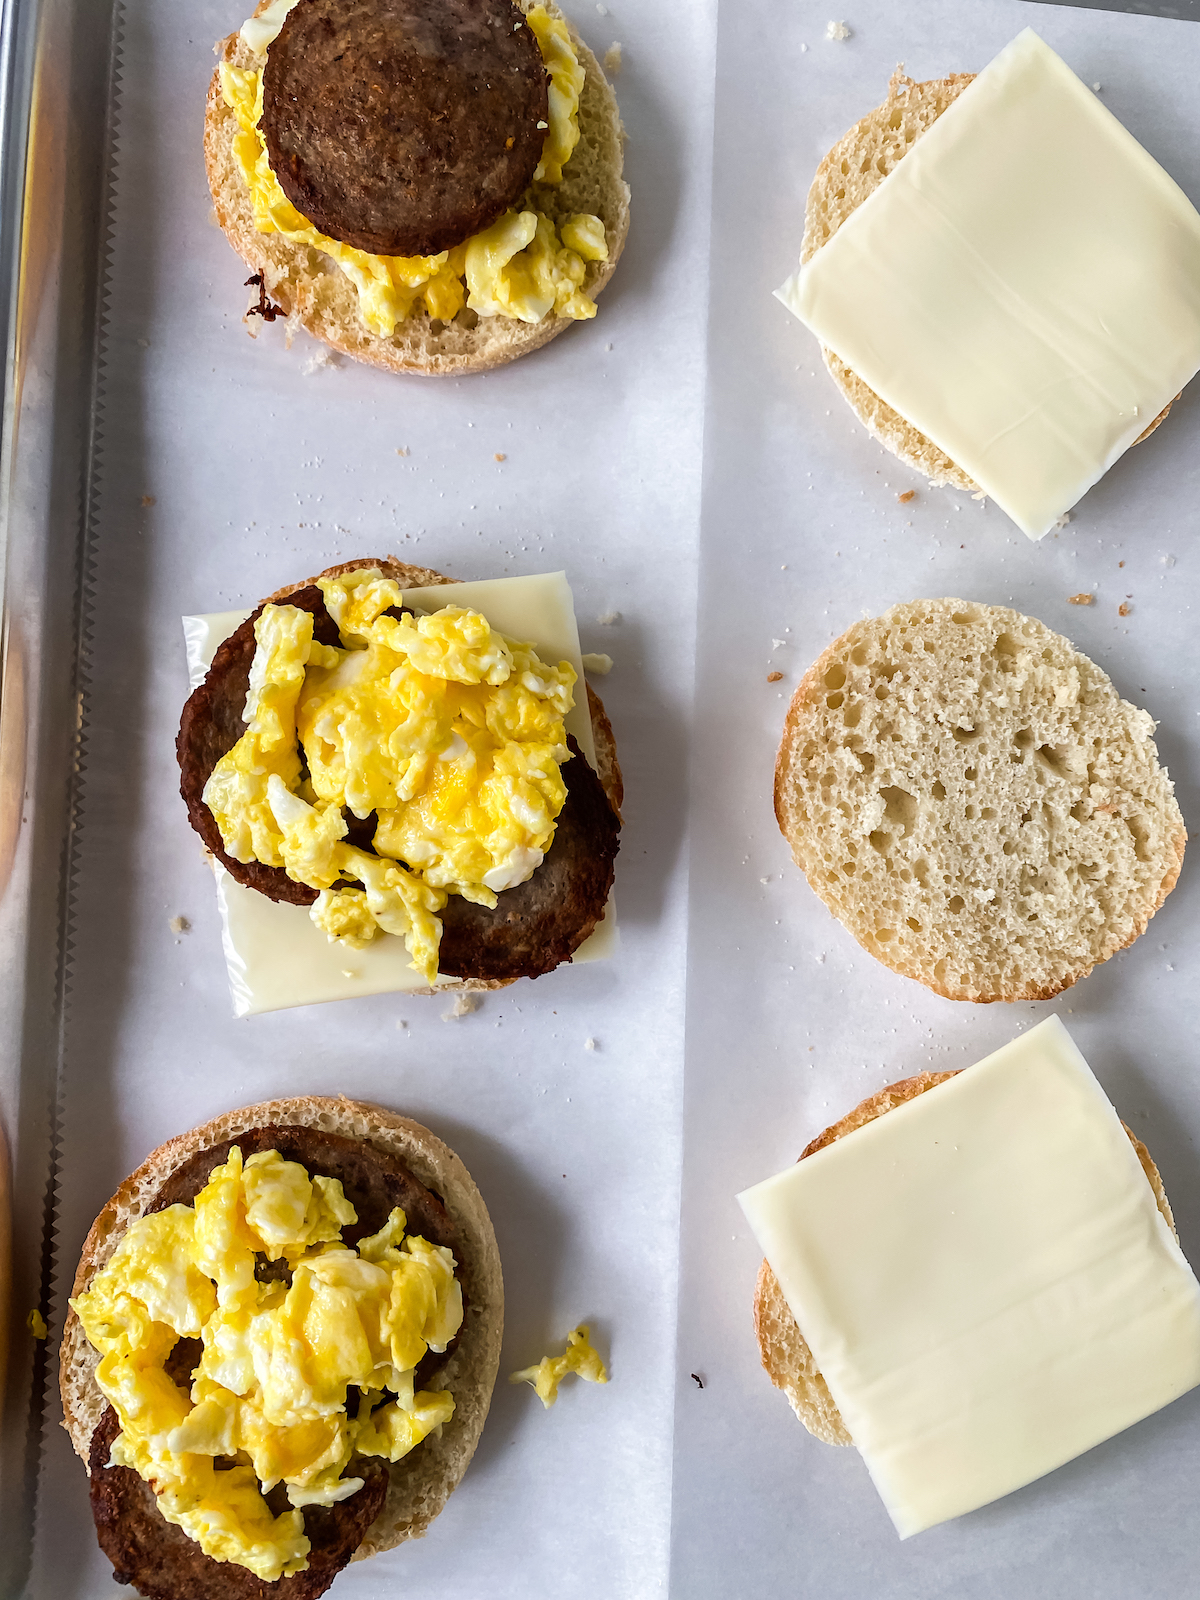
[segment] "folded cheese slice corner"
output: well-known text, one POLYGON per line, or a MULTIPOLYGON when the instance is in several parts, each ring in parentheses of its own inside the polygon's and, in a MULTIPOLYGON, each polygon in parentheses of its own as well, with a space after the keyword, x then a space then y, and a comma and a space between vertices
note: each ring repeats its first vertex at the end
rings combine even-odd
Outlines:
MULTIPOLYGON (((275 902, 238 882, 214 860, 223 945, 235 1016, 240 1017, 315 1003, 384 993, 420 992, 426 987, 399 938, 381 936, 362 950, 350 949, 330 940, 301 907, 275 902)), ((565 723, 593 767, 596 759, 573 598, 565 572, 470 582, 405 591, 405 603, 418 612, 430 612, 452 603, 477 609, 502 633, 534 645, 545 660, 567 660, 577 673, 574 705, 565 723)), ((183 617, 190 685, 193 690, 203 681, 218 647, 251 613, 246 610, 183 617)), ((617 945, 615 906, 611 896, 602 921, 572 957, 575 964, 612 957, 617 945)))
POLYGON ((1200 1286, 1160 1212, 1135 1150, 1116 1114, 1060 1020, 1051 1018, 991 1056, 740 1195, 739 1200, 901 1538, 1007 1495, 1132 1425, 1200 1383, 1200 1286))
POLYGON ((1038 35, 1027 28, 981 72, 830 239, 778 293, 781 300, 885 401, 950 456, 1032 539, 1043 537, 1139 436, 1200 368, 1200 215, 1176 183, 1038 35))

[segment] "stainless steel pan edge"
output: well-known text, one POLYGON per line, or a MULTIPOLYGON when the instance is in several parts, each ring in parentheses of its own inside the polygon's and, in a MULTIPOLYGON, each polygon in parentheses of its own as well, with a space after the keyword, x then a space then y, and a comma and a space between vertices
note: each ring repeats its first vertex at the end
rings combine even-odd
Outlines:
POLYGON ((4 1375, 0 1443, 0 1597, 16 1596, 24 1586, 32 1541, 37 1457, 46 1396, 55 1375, 53 1332, 61 1322, 64 1294, 54 1280, 48 1241, 56 1183, 55 1140, 61 1025, 70 985, 72 828, 75 782, 85 743, 89 485, 98 436, 93 400, 103 321, 102 285, 107 224, 111 99, 118 86, 113 44, 120 15, 115 0, 6 0, 0 18, 0 323, 5 354, 3 432, 0 438, 0 580, 4 589, 0 649, 0 1195, 0 1371, 4 1375), (51 1340, 35 1343, 24 1320, 37 1305, 52 1324, 51 1340))

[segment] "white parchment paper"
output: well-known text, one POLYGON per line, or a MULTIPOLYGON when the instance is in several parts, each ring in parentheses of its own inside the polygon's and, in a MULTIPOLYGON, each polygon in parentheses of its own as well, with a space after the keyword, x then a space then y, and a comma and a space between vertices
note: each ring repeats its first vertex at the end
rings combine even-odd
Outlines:
MULTIPOLYGON (((247 338, 245 270, 210 219, 200 140, 213 41, 241 24, 239 0, 129 0, 120 59, 119 156, 103 350, 99 523, 88 615, 92 693, 71 955, 56 1325, 87 1225, 116 1185, 160 1141, 231 1106, 306 1091, 368 1097, 424 1120, 466 1160, 492 1211, 504 1263, 508 1309, 502 1374, 529 1363, 587 1319, 612 1371, 606 1390, 575 1384, 547 1414, 527 1387, 499 1386, 484 1439, 466 1480, 426 1539, 351 1568, 336 1581, 343 1600, 388 1594, 512 1597, 661 1594, 667 1563, 683 1023, 685 755, 693 666, 715 5, 622 0, 570 9, 599 55, 618 39, 634 220, 628 248, 596 317, 514 367, 465 381, 402 379, 348 363, 312 367, 318 347, 302 335, 288 350, 281 323, 247 338), (488 996, 475 1014, 447 1021, 448 999, 383 996, 233 1021, 210 876, 179 799, 173 742, 188 685, 179 615, 246 605, 343 557, 392 553, 463 578, 566 569, 575 595, 583 648, 615 658, 601 691, 617 734, 628 794, 618 869, 622 935, 617 956, 488 996)), ((44 1600, 121 1595, 93 1538, 84 1469, 55 1425, 47 1428, 33 1594, 44 1600)))
POLYGON ((841 10, 852 36, 826 43, 827 12, 812 5, 746 0, 722 7, 718 48, 709 360, 696 721, 693 751, 688 1033, 672 1591, 679 1596, 819 1596, 824 1600, 1177 1596, 1193 1591, 1200 1512, 1200 1393, 1195 1393, 1042 1481, 977 1513, 900 1544, 854 1450, 825 1447, 806 1433, 760 1368, 749 1308, 760 1258, 733 1193, 783 1168, 823 1128, 879 1086, 922 1069, 966 1066, 1053 1010, 1061 1015, 1123 1117, 1154 1153, 1171 1197, 1185 1254, 1200 1262, 1200 1087, 1195 999, 1200 976, 1195 862, 1142 939, 1051 1004, 975 1007, 944 1001, 873 962, 829 915, 792 864, 771 812, 771 767, 790 693, 805 667, 848 624, 906 598, 951 594, 1018 606, 1067 634, 1111 673, 1121 693, 1159 718, 1158 746, 1175 779, 1185 819, 1200 820, 1200 667, 1194 633, 1200 590, 1200 391, 1187 391, 1160 432, 1130 452, 1082 502, 1067 528, 1032 547, 998 510, 949 491, 932 491, 866 436, 824 370, 814 341, 770 293, 796 266, 807 187, 821 155, 882 96, 898 60, 917 79, 979 68, 1030 22, 1200 202, 1200 27, 1186 23, 1021 3, 863 0, 841 10), (1094 588, 1094 606, 1071 607, 1067 596, 1094 588))

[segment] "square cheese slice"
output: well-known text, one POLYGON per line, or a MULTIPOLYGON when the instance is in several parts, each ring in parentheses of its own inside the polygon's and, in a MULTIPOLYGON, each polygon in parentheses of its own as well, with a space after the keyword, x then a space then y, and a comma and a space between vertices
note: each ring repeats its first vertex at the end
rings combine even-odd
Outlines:
POLYGON ((1062 1023, 1052 1017, 996 1053, 738 1196, 740 1203, 901 1538, 977 1508, 1036 1479, 1164 1406, 1200 1382, 1200 1286, 1161 1214, 1130 1138, 1062 1023))
POLYGON ((1034 31, 1027 28, 987 66, 778 295, 780 299, 887 403, 949 455, 1033 539, 1041 538, 1116 461, 1200 368, 1200 216, 1181 189, 1034 31))
MULTIPOLYGON (((360 951, 332 942, 312 922, 304 908, 274 902, 239 883, 214 860, 223 943, 235 1013, 238 1017, 318 1002, 392 992, 415 992, 426 988, 401 939, 381 935, 360 951)), ((532 642, 544 658, 569 661, 577 673, 576 702, 565 723, 593 767, 595 756, 572 593, 563 572, 535 576, 451 584, 405 591, 405 603, 417 611, 430 612, 452 603, 480 610, 495 628, 513 638, 532 642)), ((183 617, 191 689, 202 682, 218 646, 251 613, 247 610, 183 617)), ((574 955, 575 963, 611 957, 616 947, 615 909, 611 897, 603 920, 574 955)))

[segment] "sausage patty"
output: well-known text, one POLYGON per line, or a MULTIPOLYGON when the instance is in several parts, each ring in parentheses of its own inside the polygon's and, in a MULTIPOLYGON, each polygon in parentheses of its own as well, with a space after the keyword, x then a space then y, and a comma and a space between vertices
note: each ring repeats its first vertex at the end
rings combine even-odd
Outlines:
MULTIPOLYGON (((385 1504, 389 1480, 388 1463, 377 1457, 355 1456, 346 1475, 364 1479, 361 1490, 330 1507, 304 1507, 304 1526, 311 1545, 308 1569, 268 1584, 245 1567, 209 1558, 197 1543, 160 1515, 153 1489, 132 1469, 107 1464, 121 1423, 110 1405, 93 1433, 89 1452, 90 1500, 99 1543, 113 1565, 116 1582, 130 1585, 152 1600, 314 1600, 324 1592, 351 1557, 385 1504)), ((341 1232, 349 1246, 383 1227, 395 1205, 405 1209, 408 1233, 455 1250, 457 1232, 440 1198, 422 1185, 398 1157, 364 1142, 305 1126, 269 1126, 251 1130, 190 1155, 167 1177, 146 1209, 146 1215, 176 1204, 191 1204, 236 1143, 244 1158, 269 1149, 304 1166, 310 1175, 339 1179, 359 1218, 341 1232)), ((199 1340, 180 1339, 166 1362, 170 1377, 187 1388, 203 1347, 199 1340)), ((415 1387, 425 1388, 454 1348, 454 1340, 445 1353, 428 1352, 416 1370, 415 1387)), ((280 1489, 268 1498, 276 1515, 288 1507, 280 1489)), ((260 1259, 260 1275, 274 1275, 279 1265, 260 1259)), ((469 1300, 470 1287, 464 1283, 464 1308, 469 1300)))
POLYGON ((426 256, 448 249, 491 224, 519 199, 531 180, 545 142, 548 101, 547 73, 537 40, 512 0, 299 0, 268 50, 264 71, 262 128, 270 163, 287 198, 321 233, 379 256, 426 256))
MULTIPOLYGON (((529 881, 500 893, 495 911, 450 894, 443 912, 439 970, 445 976, 493 980, 541 976, 570 958, 600 921, 613 883, 620 825, 601 783, 572 738, 567 738, 572 757, 562 768, 567 795, 549 852, 529 881)), ((214 817, 202 797, 213 768, 246 731, 242 720, 255 648, 254 627, 261 605, 217 650, 207 676, 184 706, 177 743, 182 795, 193 827, 235 880, 276 900, 304 907, 315 903, 317 891, 288 877, 284 869, 234 859, 227 854, 214 817)), ((314 614, 314 638, 327 645, 340 645, 340 636, 317 585, 307 585, 271 603, 293 605, 314 614)), ((349 842, 369 851, 375 825, 373 817, 362 823, 345 811, 349 842)))

